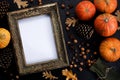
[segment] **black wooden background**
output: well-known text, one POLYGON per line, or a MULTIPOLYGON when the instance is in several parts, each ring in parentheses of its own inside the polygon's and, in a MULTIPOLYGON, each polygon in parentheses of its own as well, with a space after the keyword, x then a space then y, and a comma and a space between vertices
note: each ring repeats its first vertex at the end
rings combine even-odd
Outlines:
MULTIPOLYGON (((94 32, 94 33, 90 40, 85 40, 81 38, 81 37, 76 34, 75 28, 72 27, 71 26, 69 31, 66 30, 66 27, 65 22, 66 18, 74 17, 77 18, 75 12, 75 6, 78 5, 76 4, 82 0, 42 0, 42 5, 51 3, 56 2, 57 2, 59 7, 61 20, 65 37, 66 45, 69 40, 70 41, 72 42, 71 36, 78 40, 78 42, 77 44, 73 43, 71 46, 75 48, 72 48, 67 45, 65 46, 67 47, 68 55, 70 63, 71 64, 72 64, 73 58, 74 55, 75 57, 75 53, 79 52, 78 46, 81 44, 82 45, 85 47, 86 47, 85 45, 86 43, 90 44, 90 48, 89 48, 91 51, 90 55, 88 55, 88 57, 89 59, 89 56, 93 56, 94 61, 95 60, 99 57, 100 57, 98 53, 98 55, 95 55, 91 54, 95 51, 98 52, 98 47, 101 40, 105 38, 101 37, 94 32), (61 4, 63 4, 65 5, 65 9, 61 8, 61 4)), ((8 60, 10 61, 4 60, 5 57, 0 57, 1 58, 3 58, 3 61, 0 64, 0 80, 46 80, 44 79, 46 78, 42 77, 42 72, 38 73, 30 74, 22 76, 19 75, 17 69, 16 63, 15 60, 14 51, 12 43, 12 39, 10 43, 5 49, 0 49, 0 56, 2 56, 4 55, 11 59, 8 60), (6 66, 6 64, 9 64, 9 67, 3 67, 3 65, 6 66)), ((84 65, 83 70, 84 71, 80 71, 79 69, 80 65, 79 66, 79 61, 81 61, 85 62, 85 60, 83 59, 79 59, 82 57, 76 57, 74 58, 78 59, 78 63, 77 61, 76 63, 78 66, 74 68, 67 67, 59 69, 53 70, 51 70, 51 71, 53 75, 58 77, 58 80, 65 80, 66 78, 66 77, 62 75, 62 70, 68 68, 66 69, 71 70, 77 75, 78 79, 79 80, 97 80, 98 78, 98 76, 94 73, 89 70, 90 67, 86 65, 84 65)), ((5 28, 9 30, 9 27, 7 19, 7 15, 3 16, 5 17, 0 18, 0 27, 1 27, 5 28)), ((8 12, 19 10, 16 4, 12 2, 14 1, 12 0, 6 0, 9 4, 9 8, 8 12)), ((34 1, 28 0, 27 1, 29 2, 29 6, 27 8, 35 6, 38 6, 38 0, 32 0, 34 1)), ((93 20, 90 21, 85 23, 83 22, 84 24, 88 24, 92 26, 93 26, 93 20)), ((118 30, 115 35, 112 36, 119 38, 120 38, 120 35, 118 30)), ((120 1, 118 0, 118 5, 120 4, 120 1)), ((117 9, 118 10, 120 8, 119 5, 117 9)), ((0 0, 0 2, 2 1, 4 0, 0 0)), ((78 22, 82 23, 81 21, 78 22)))

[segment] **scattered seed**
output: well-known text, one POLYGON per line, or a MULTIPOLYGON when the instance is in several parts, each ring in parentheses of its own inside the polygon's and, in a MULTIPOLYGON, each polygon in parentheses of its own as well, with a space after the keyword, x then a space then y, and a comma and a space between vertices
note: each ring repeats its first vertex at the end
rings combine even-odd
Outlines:
POLYGON ((77 64, 74 64, 75 69, 77 66, 77 64))
POLYGON ((70 13, 68 10, 66 13, 67 16, 71 14, 70 13))
POLYGON ((62 10, 63 9, 65 8, 65 4, 62 3, 61 6, 62 10))
POLYGON ((86 53, 83 51, 80 53, 84 55, 86 53))
POLYGON ((76 52, 75 54, 76 58, 78 55, 76 52))
POLYGON ((97 54, 96 50, 93 54, 96 55, 97 55, 97 54))
POLYGON ((74 43, 78 43, 78 40, 76 39, 74 39, 74 43))
POLYGON ((78 62, 78 59, 74 60, 77 62, 78 62))
POLYGON ((74 61, 70 62, 73 64, 74 64, 74 61))
POLYGON ((86 53, 89 53, 90 51, 90 49, 88 49, 87 48, 86 53))
POLYGON ((82 54, 79 54, 79 56, 82 56, 82 54))
POLYGON ((81 50, 82 51, 84 51, 86 49, 82 47, 81 50))
POLYGON ((19 79, 19 77, 20 76, 16 75, 16 79, 19 79))
POLYGON ((73 65, 70 65, 70 68, 73 68, 73 65))
POLYGON ((91 60, 87 60, 87 63, 90 64, 91 62, 91 60))
POLYGON ((71 44, 70 40, 69 42, 68 40, 67 44, 71 44))
POLYGON ((79 48, 81 48, 81 45, 79 45, 79 48))
POLYGON ((88 43, 86 43, 86 46, 89 47, 91 45, 88 43))
POLYGON ((91 63, 89 63, 88 66, 91 66, 91 63))
POLYGON ((85 64, 82 62, 80 62, 80 65, 83 66, 85 64))
POLYGON ((76 57, 73 57, 73 61, 75 58, 76 57))
POLYGON ((87 56, 85 55, 83 55, 83 59, 87 59, 87 56))
POLYGON ((81 71, 83 71, 83 68, 81 67, 78 69, 81 71))

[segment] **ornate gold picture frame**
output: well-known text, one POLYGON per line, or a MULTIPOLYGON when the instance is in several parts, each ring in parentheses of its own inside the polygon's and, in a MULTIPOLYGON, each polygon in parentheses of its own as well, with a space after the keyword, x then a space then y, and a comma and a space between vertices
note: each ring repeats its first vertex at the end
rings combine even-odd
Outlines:
POLYGON ((57 3, 51 3, 53 4, 49 4, 36 7, 32 8, 25 9, 11 12, 8 13, 8 19, 11 33, 12 37, 13 44, 15 52, 17 66, 18 66, 19 73, 22 75, 32 73, 39 72, 41 71, 54 69, 64 67, 69 65, 69 63, 66 49, 63 32, 60 19, 59 12, 58 8, 57 3), (39 18, 40 20, 45 22, 39 22, 39 18), (29 23, 29 26, 25 25, 29 23), (41 24, 45 25, 41 27, 41 24), (43 31, 48 31, 48 33, 46 32, 43 31), (45 20, 47 20, 47 24, 46 22, 45 20), (51 38, 48 38, 49 36, 51 38), (33 30, 33 34, 32 32, 33 30), (47 35, 48 37, 46 37, 47 35), (37 51, 38 49, 38 53, 37 51), (42 52, 43 50, 43 54, 42 52), (44 18, 45 17, 47 18, 44 18), (35 37, 36 36, 38 37, 35 37), (42 41, 44 42, 41 42, 42 41))

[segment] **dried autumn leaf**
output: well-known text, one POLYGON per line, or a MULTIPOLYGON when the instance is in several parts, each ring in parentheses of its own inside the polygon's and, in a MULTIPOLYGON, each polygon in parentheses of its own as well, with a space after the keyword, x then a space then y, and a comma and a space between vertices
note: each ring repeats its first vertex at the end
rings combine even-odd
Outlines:
POLYGON ((120 21, 120 10, 117 10, 115 13, 116 17, 119 23, 120 21))
POLYGON ((28 1, 15 0, 14 1, 14 3, 16 3, 19 9, 20 8, 24 8, 28 6, 28 1))
POLYGON ((66 80, 78 80, 75 73, 74 75, 72 71, 68 71, 68 69, 64 69, 63 71, 62 69, 62 75, 65 76, 66 76, 66 80))
POLYGON ((77 20, 73 17, 69 18, 67 18, 65 24, 69 26, 67 27, 73 26, 73 28, 76 24, 77 20))
POLYGON ((120 26, 119 26, 117 30, 120 30, 120 26))
POLYGON ((43 77, 45 77, 45 79, 50 79, 51 80, 58 79, 58 77, 53 76, 50 70, 48 73, 48 71, 44 71, 46 72, 43 72, 43 77))

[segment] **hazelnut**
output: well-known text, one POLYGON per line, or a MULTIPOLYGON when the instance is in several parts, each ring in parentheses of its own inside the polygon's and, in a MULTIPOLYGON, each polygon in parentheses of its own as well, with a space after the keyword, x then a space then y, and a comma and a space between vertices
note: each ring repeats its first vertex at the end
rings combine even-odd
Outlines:
POLYGON ((78 43, 78 40, 76 39, 74 39, 74 43, 78 43))
POLYGON ((86 53, 89 53, 90 51, 90 49, 88 49, 87 48, 86 53))
POLYGON ((91 62, 91 60, 87 60, 87 63, 90 64, 91 62))
POLYGON ((82 51, 84 51, 86 49, 82 47, 81 50, 82 51))
POLYGON ((83 71, 83 68, 81 67, 78 69, 81 71, 83 71))
POLYGON ((93 54, 96 55, 97 55, 97 54, 96 50, 93 54))
POLYGON ((83 59, 87 59, 87 56, 85 55, 83 55, 83 59))
POLYGON ((73 65, 70 65, 70 68, 73 68, 73 65))
POLYGON ((85 64, 82 62, 80 62, 80 65, 83 66, 85 64))
POLYGON ((65 4, 62 3, 61 6, 61 8, 65 9, 63 8, 65 8, 65 4))
POLYGON ((77 66, 75 63, 74 65, 75 69, 77 66))

